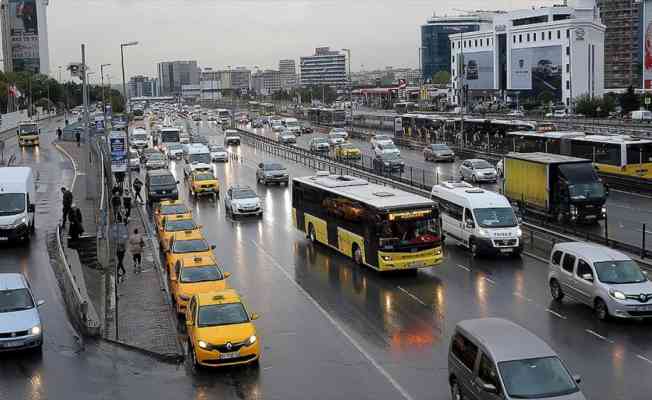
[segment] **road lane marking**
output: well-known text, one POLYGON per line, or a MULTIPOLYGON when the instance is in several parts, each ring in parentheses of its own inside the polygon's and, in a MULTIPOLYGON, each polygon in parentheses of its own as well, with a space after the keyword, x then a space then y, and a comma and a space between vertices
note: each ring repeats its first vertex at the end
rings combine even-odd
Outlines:
POLYGON ((272 264, 292 283, 295 288, 301 292, 323 315, 360 353, 371 364, 375 367, 378 371, 401 395, 405 400, 414 400, 412 396, 362 347, 360 343, 353 338, 335 318, 330 315, 304 288, 295 281, 292 277, 264 248, 251 239, 251 243, 262 253, 271 260, 272 264))
POLYGON ((76 160, 61 146, 55 143, 55 147, 61 152, 71 161, 73 166, 74 174, 70 189, 71 193, 74 189, 77 178, 78 172, 78 168, 76 160))
POLYGON ((610 343, 613 344, 614 342, 614 341, 591 330, 587 329, 585 329, 586 332, 600 339, 610 343))
POLYGON ((471 269, 463 265, 459 264, 457 264, 457 268, 458 267, 467 271, 468 272, 472 271, 471 270, 471 269))
POLYGON ((546 311, 551 314, 561 319, 567 320, 566 319, 568 318, 548 308, 546 308, 546 311))
POLYGON ((398 286, 396 287, 408 296, 419 303, 425 307, 428 307, 428 305, 421 300, 416 296, 411 293, 400 286, 398 286))
POLYGON ((521 298, 529 302, 533 302, 533 300, 532 299, 525 296, 518 292, 513 292, 513 294, 517 297, 521 298))
POLYGON ((650 364, 652 364, 652 360, 651 360, 648 358, 638 354, 636 354, 636 357, 650 364))
POLYGON ((496 285, 496 282, 491 279, 484 276, 481 278, 483 279, 491 284, 496 285))

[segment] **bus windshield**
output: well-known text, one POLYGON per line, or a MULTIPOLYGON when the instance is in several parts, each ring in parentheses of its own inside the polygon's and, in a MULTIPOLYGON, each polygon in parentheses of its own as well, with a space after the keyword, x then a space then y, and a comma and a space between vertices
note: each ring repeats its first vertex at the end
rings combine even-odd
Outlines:
POLYGON ((440 239, 438 226, 436 218, 431 213, 429 217, 417 219, 402 219, 386 220, 381 223, 378 230, 379 246, 382 250, 395 250, 416 245, 429 244, 436 244, 440 239))
POLYGON ((19 135, 29 135, 38 134, 38 129, 36 124, 23 124, 19 126, 19 135))

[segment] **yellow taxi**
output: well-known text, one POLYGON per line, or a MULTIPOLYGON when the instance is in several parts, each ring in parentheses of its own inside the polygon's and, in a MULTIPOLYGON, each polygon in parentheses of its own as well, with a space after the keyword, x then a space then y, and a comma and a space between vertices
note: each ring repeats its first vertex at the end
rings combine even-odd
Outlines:
POLYGON ((227 289, 227 284, 226 279, 230 276, 230 272, 223 272, 222 268, 218 265, 214 257, 188 256, 178 260, 169 274, 171 296, 175 303, 177 312, 181 314, 185 313, 187 303, 193 295, 202 293, 220 291, 227 289))
POLYGON ((238 293, 232 289, 222 291, 197 294, 190 299, 186 314, 186 324, 188 336, 188 351, 191 357, 194 367, 206 366, 213 367, 230 366, 253 363, 257 365, 260 357, 259 339, 256 334, 256 326, 251 322, 259 317, 253 312, 250 316, 238 293))
POLYGON ((335 146, 335 157, 342 159, 361 159, 361 150, 350 143, 343 143, 335 146))
POLYGON ((172 215, 163 217, 161 223, 158 227, 158 236, 161 249, 166 250, 170 240, 174 233, 183 231, 201 229, 202 226, 196 224, 193 218, 183 214, 176 215, 172 215))
POLYGON ((190 256, 205 257, 212 257, 213 255, 212 250, 216 247, 213 245, 209 245, 199 228, 194 230, 188 230, 174 233, 165 247, 165 260, 168 273, 170 272, 177 261, 184 257, 190 256))
POLYGON ((197 196, 208 195, 214 196, 219 199, 220 185, 218 180, 211 171, 200 170, 196 170, 186 177, 188 187, 191 195, 196 198, 197 196))
POLYGON ((163 218, 167 216, 178 215, 182 215, 191 218, 192 216, 192 212, 190 208, 188 208, 182 200, 168 200, 166 201, 161 201, 154 211, 154 220, 157 230, 160 230, 160 226, 163 218))

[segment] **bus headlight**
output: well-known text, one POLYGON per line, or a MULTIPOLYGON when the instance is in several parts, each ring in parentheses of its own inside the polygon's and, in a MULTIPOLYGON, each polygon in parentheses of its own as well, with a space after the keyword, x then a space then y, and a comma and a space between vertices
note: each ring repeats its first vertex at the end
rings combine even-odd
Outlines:
POLYGON ((391 256, 382 256, 382 259, 385 261, 390 261, 392 260, 391 256))

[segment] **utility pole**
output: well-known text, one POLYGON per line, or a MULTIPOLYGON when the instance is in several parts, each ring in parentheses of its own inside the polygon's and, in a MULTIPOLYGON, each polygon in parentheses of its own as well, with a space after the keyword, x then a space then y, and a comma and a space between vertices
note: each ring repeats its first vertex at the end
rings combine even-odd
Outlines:
POLYGON ((460 44, 459 42, 460 53, 458 57, 458 91, 459 95, 458 98, 460 107, 460 147, 463 148, 465 143, 464 126, 464 109, 466 105, 464 100, 465 94, 464 83, 465 65, 463 47, 463 32, 460 32, 460 44))
POLYGON ((100 65, 101 75, 102 97, 103 120, 103 124, 106 132, 107 125, 106 114, 106 105, 105 94, 104 75, 103 71, 104 67, 107 67, 111 65, 112 64, 102 64, 100 65))
POLYGON ((348 87, 350 118, 350 123, 352 126, 353 122, 353 116, 352 93, 352 89, 351 66, 351 50, 348 48, 344 48, 346 49, 341 49, 347 53, 348 71, 348 87))
POLYGON ((89 121, 88 99, 87 76, 87 71, 85 55, 85 44, 81 44, 82 66, 82 92, 84 111, 84 134, 87 141, 89 140, 89 127, 90 119, 89 121))
MULTIPOLYGON (((128 99, 128 95, 126 85, 125 71, 124 52, 124 47, 139 45, 137 41, 132 42, 124 43, 120 44, 121 54, 122 80, 124 105, 125 107, 125 112, 128 112, 127 106, 129 102, 128 99)), ((132 169, 127 165, 128 186, 131 191, 132 185, 132 169)), ((129 128, 127 125, 126 134, 126 138, 127 156, 129 151, 130 135, 129 128)))

